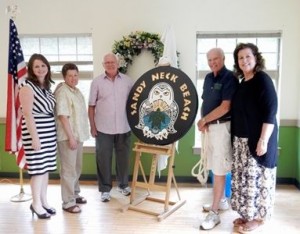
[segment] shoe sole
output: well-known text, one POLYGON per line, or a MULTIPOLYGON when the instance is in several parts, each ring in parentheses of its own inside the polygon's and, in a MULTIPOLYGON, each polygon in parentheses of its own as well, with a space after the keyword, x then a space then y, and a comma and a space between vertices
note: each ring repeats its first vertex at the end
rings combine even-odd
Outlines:
POLYGON ((201 226, 203 225, 200 225, 200 230, 210 230, 214 228, 222 222, 220 220, 219 222, 215 224, 212 228, 206 229, 201 226))
POLYGON ((117 188, 116 190, 120 193, 125 196, 129 196, 131 193, 132 192, 125 193, 124 194, 122 190, 117 188))
MULTIPOLYGON (((209 208, 201 207, 203 208, 203 212, 209 212, 211 210, 209 206, 209 208)), ((229 208, 227 209, 218 209, 219 212, 221 212, 229 210, 229 208)))
POLYGON ((109 202, 111 200, 109 199, 105 199, 100 201, 104 202, 109 202))
POLYGON ((68 208, 63 208, 63 210, 69 213, 76 214, 81 212, 81 210, 79 206, 77 205, 73 205, 75 206, 72 206, 68 208))

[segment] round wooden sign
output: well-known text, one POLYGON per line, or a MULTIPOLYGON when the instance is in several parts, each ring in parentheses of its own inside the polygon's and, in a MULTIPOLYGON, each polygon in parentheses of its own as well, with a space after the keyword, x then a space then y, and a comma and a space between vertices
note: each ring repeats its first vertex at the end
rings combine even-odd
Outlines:
POLYGON ((170 144, 178 140, 186 134, 194 122, 198 108, 198 98, 196 89, 190 78, 182 71, 173 67, 167 66, 161 66, 150 70, 141 76, 135 83, 129 95, 127 102, 127 116, 132 132, 144 143, 159 145, 165 145, 170 144))

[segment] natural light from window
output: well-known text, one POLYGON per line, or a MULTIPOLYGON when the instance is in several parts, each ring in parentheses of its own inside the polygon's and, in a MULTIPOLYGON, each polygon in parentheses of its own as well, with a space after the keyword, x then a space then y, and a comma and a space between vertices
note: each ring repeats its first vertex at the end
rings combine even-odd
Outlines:
MULTIPOLYGON (((92 36, 89 34, 77 34, 73 35, 20 35, 20 41, 22 48, 25 61, 27 62, 33 53, 39 53, 44 55, 49 62, 51 67, 52 77, 55 83, 51 88, 53 92, 58 84, 63 81, 61 70, 64 64, 70 62, 74 63, 78 66, 79 72, 79 82, 77 86, 83 94, 86 102, 86 106, 88 106, 88 101, 90 86, 93 76, 93 63, 92 40, 92 36)), ((95 146, 95 140, 90 136, 89 140, 84 142, 84 146, 95 146)))
MULTIPOLYGON (((234 60, 233 56, 233 52, 237 44, 242 42, 246 43, 247 42, 253 43, 257 45, 265 60, 266 67, 266 71, 272 79, 278 91, 279 68, 280 62, 280 43, 281 35, 280 33, 248 34, 206 34, 198 33, 197 36, 197 86, 196 84, 199 99, 199 111, 203 103, 201 98, 204 79, 206 74, 210 72, 207 62, 206 54, 211 48, 218 47, 223 49, 225 54, 225 66, 229 69, 233 69, 234 60)), ((199 154, 199 149, 201 146, 201 135, 196 126, 195 131, 195 137, 194 152, 199 154)), ((196 125, 200 117, 200 110, 195 121, 196 125)))

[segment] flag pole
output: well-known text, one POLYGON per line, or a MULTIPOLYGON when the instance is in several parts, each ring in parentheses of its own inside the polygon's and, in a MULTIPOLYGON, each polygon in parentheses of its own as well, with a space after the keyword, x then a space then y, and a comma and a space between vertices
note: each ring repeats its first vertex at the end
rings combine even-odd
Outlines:
MULTIPOLYGON (((19 173, 20 189, 20 193, 14 196, 10 199, 10 201, 15 202, 24 202, 32 199, 31 195, 26 194, 24 191, 23 184, 24 184, 23 177, 23 172, 21 168, 19 166, 19 173)), ((16 4, 12 1, 10 5, 8 7, 7 5, 6 12, 7 14, 11 14, 10 18, 13 20, 15 20, 17 15, 20 11, 18 5, 16 4)), ((18 158, 18 151, 16 154, 16 158, 18 158)))
POLYGON ((23 202, 28 201, 32 199, 32 196, 30 194, 26 194, 24 191, 23 184, 24 186, 23 175, 23 171, 20 167, 19 170, 19 176, 20 186, 20 190, 19 194, 16 195, 11 198, 10 201, 15 202, 23 202))

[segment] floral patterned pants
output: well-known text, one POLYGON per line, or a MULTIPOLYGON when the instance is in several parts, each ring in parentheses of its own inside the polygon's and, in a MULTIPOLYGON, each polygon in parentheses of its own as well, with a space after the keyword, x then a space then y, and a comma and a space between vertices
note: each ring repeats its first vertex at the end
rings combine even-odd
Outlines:
POLYGON ((249 150, 247 138, 242 138, 234 137, 233 146, 232 178, 231 182, 232 190, 231 205, 233 210, 238 212, 241 217, 249 221, 255 219, 262 220, 266 220, 270 218, 273 210, 275 195, 276 173, 276 168, 267 168, 257 163, 257 162, 252 156, 249 150))

